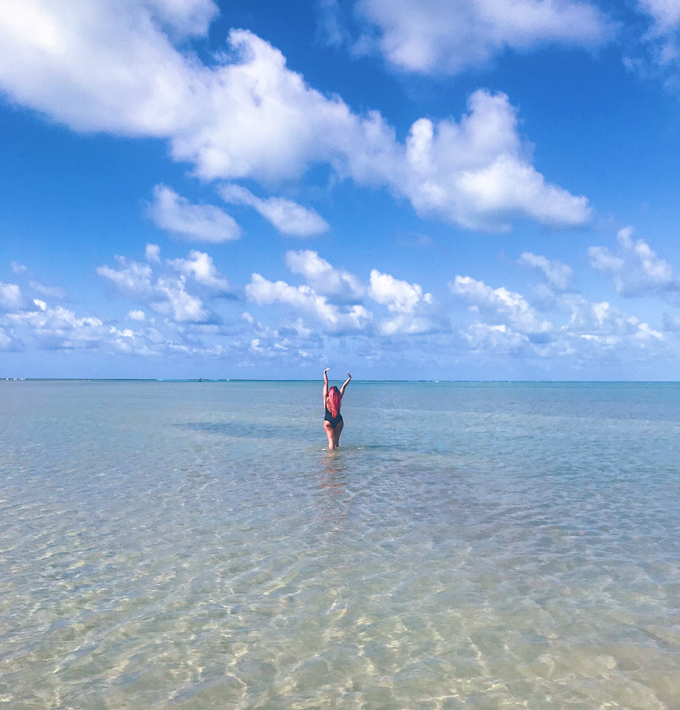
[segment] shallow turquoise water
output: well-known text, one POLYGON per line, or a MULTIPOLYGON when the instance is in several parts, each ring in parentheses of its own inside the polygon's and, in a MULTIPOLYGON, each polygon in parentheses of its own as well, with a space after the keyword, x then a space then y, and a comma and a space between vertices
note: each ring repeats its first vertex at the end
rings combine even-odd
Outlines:
POLYGON ((680 708, 680 384, 543 384, 351 383, 342 408, 346 423, 339 452, 325 452, 320 383, 250 383, 0 382, 0 707, 41 708, 666 708, 680 708))

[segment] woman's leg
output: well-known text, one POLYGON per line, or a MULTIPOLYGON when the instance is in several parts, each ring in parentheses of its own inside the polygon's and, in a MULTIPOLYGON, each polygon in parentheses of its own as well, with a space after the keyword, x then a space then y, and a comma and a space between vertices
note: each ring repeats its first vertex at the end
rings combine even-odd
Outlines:
POLYGON ((334 437, 334 445, 336 449, 339 445, 339 438, 341 433, 344 426, 344 421, 340 421, 333 431, 334 437))
POLYGON ((334 430, 330 423, 325 419, 323 423, 325 433, 326 433, 328 440, 328 449, 333 450, 336 446, 336 442, 334 430))

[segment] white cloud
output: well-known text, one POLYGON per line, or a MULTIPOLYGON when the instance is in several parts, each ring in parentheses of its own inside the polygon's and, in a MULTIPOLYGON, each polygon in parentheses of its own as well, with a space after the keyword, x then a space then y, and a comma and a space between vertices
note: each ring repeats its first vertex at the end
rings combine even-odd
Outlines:
POLYGON ((419 285, 396 279, 389 274, 382 273, 375 269, 370 272, 370 281, 369 296, 378 303, 385 306, 394 316, 381 321, 379 328, 381 334, 386 335, 423 333, 432 329, 433 325, 429 319, 418 314, 425 306, 431 306, 434 300, 431 293, 424 293, 419 285))
POLYGON ((608 248, 604 247, 589 247, 588 250, 591 266, 599 271, 606 272, 615 273, 624 268, 624 260, 611 254, 608 248))
MULTIPOLYGON (((162 275, 156 278, 151 266, 117 256, 115 256, 120 268, 114 269, 108 266, 97 267, 97 273, 108 280, 122 293, 132 298, 148 303, 151 308, 160 314, 168 316, 178 323, 202 323, 210 321, 213 317, 200 298, 186 291, 186 276, 162 275)), ((182 260, 188 271, 192 265, 200 272, 202 258, 182 260)))
POLYGON ((337 0, 318 0, 317 5, 317 17, 320 33, 326 44, 337 47, 349 40, 349 34, 345 27, 341 17, 341 11, 337 0))
POLYGON ((281 326, 279 330, 283 333, 294 332, 297 337, 308 341, 312 339, 318 340, 318 336, 312 329, 307 326, 301 318, 297 319, 292 323, 285 321, 281 326))
POLYGON ((650 31, 657 34, 664 34, 676 28, 680 23, 680 5, 674 0, 638 0, 638 6, 641 11, 649 16, 653 19, 654 25, 650 31))
POLYGON ((23 349, 23 342, 13 337, 12 335, 8 334, 4 328, 0 327, 0 351, 14 351, 23 349))
POLYGON ((0 282, 0 307, 7 309, 17 308, 21 305, 22 301, 21 291, 18 285, 14 284, 7 284, 0 282))
POLYGON ((529 345, 529 341, 526 335, 516 332, 505 324, 491 325, 477 321, 460 333, 473 351, 491 350, 497 352, 512 352, 517 351, 529 345))
POLYGON ((494 289, 484 283, 467 276, 457 275, 454 281, 448 284, 453 293, 463 298, 476 309, 484 309, 497 317, 507 321, 514 329, 524 333, 542 333, 549 332, 553 326, 549 321, 540 319, 535 309, 520 294, 501 287, 494 289))
POLYGON ((217 243, 238 239, 241 235, 240 227, 232 217, 219 208, 212 205, 199 205, 190 203, 186 198, 180 196, 170 188, 161 184, 154 187, 154 200, 149 206, 149 214, 158 226, 172 233, 190 240, 217 243))
MULTIPOLYGON (((6 314, 6 321, 23 330, 32 338, 41 349, 56 350, 95 349, 141 355, 156 355, 165 353, 208 354, 210 350, 195 340, 191 344, 187 341, 181 326, 172 326, 170 337, 163 334, 154 327, 149 327, 136 331, 130 328, 118 328, 112 325, 106 325, 102 319, 97 317, 79 317, 72 311, 60 306, 53 308, 40 299, 33 299, 33 309, 6 314)), ((0 327, 0 349, 19 349, 23 347, 22 341, 5 333, 4 329, 0 327), (11 338, 9 343, 4 342, 7 337, 11 338)), ((145 314, 141 311, 132 311, 128 315, 132 320, 143 321, 145 314)))
POLYGON ((156 284, 156 291, 158 295, 163 296, 162 300, 152 300, 150 306, 160 314, 172 317, 175 322, 182 323, 201 323, 210 320, 212 314, 205 308, 201 299, 187 292, 185 288, 185 278, 169 279, 160 277, 156 284))
POLYGON ((157 18, 170 27, 178 37, 187 37, 193 35, 200 36, 206 33, 211 22, 218 13, 218 9, 213 0, 146 0, 145 5, 152 11, 152 17, 157 18))
MULTIPOLYGON (((475 229, 504 229, 516 215, 552 225, 582 224, 589 216, 587 200, 549 183, 534 168, 518 136, 516 114, 505 95, 478 91, 470 98, 470 113, 457 123, 451 119, 434 124, 426 118, 413 124, 406 147, 396 140, 395 131, 376 110, 359 117, 338 96, 328 97, 309 87, 300 75, 287 69, 282 53, 249 31, 232 29, 227 38, 229 52, 215 56, 215 64, 206 66, 193 54, 179 51, 161 28, 167 25, 171 34, 204 33, 215 6, 203 0, 127 0, 80 0, 77 13, 67 0, 25 0, 0 14, 0 87, 12 99, 78 131, 101 131, 128 136, 150 136, 170 140, 172 158, 193 164, 197 175, 207 180, 251 178, 266 183, 299 177, 313 164, 327 163, 342 177, 349 177, 361 185, 382 185, 411 201, 417 212, 475 229)), ((191 238, 221 240, 237 236, 236 225, 211 205, 191 205, 167 188, 160 188, 153 210, 160 225, 191 238)), ((562 27, 579 26, 577 7, 588 8, 554 0, 535 1, 538 9, 557 7, 562 27)), ((288 208, 267 203, 271 218, 284 223, 288 208)))
POLYGON ((425 74, 455 74, 469 67, 484 65, 506 49, 525 51, 551 43, 592 49, 606 42, 613 35, 612 24, 592 3, 567 0, 359 0, 358 10, 379 32, 378 46, 388 62, 398 69, 425 74))
POLYGON ((430 319, 410 313, 400 313, 391 318, 386 318, 381 320, 378 326, 379 331, 381 335, 389 336, 394 335, 413 335, 425 333, 431 331, 434 326, 430 319))
POLYGON ((370 297, 379 303, 387 306, 390 311, 401 313, 411 313, 419 303, 424 302, 429 304, 433 301, 431 293, 422 294, 422 288, 417 284, 410 284, 405 281, 397 280, 392 276, 373 269, 370 274, 370 288, 369 293, 370 297))
POLYGON ((160 246, 153 244, 147 243, 145 249, 145 257, 147 261, 151 262, 160 263, 160 246))
MULTIPOLYGON (((376 320, 376 331, 381 335, 405 335, 425 333, 433 330, 434 325, 427 316, 435 302, 431 293, 423 293, 421 286, 396 279, 390 275, 372 269, 368 291, 350 272, 335 268, 316 252, 309 250, 287 252, 286 262, 293 273, 304 275, 308 285, 292 286, 283 281, 272 282, 257 274, 253 274, 251 282, 245 289, 249 299, 261 305, 280 303, 312 315, 321 322, 329 333, 341 331, 366 331, 374 320, 374 314, 361 304, 353 303, 367 295, 374 301, 386 307, 391 316, 376 320)), ((302 320, 295 324, 282 326, 283 331, 294 331, 302 338, 302 320)))
POLYGON ((468 112, 459 123, 451 120, 441 121, 436 125, 428 119, 420 119, 413 124, 406 142, 405 165, 407 169, 402 178, 395 182, 393 189, 406 195, 420 214, 450 221, 472 229, 509 230, 511 216, 523 216, 548 225, 559 226, 584 224, 591 216, 586 197, 576 197, 560 187, 547 183, 526 158, 527 150, 519 138, 516 113, 505 94, 491 94, 484 90, 478 90, 468 99, 468 112))
POLYGON ((660 259, 643 239, 632 240, 633 228, 627 227, 619 231, 617 237, 620 248, 618 256, 613 254, 605 247, 589 247, 588 252, 591 265, 596 269, 608 275, 612 278, 617 291, 625 296, 636 296, 654 292, 661 293, 676 292, 680 291, 680 281, 667 261, 660 259))
POLYGON ((230 290, 230 286, 226 278, 217 270, 211 257, 206 253, 194 250, 190 251, 187 259, 180 259, 170 260, 167 262, 171 267, 180 272, 195 279, 199 283, 211 289, 221 293, 228 293, 230 290))
POLYGON ((644 30, 628 48, 624 60, 624 65, 630 70, 638 72, 644 76, 662 78, 666 87, 676 91, 680 90, 680 5, 674 0, 638 0, 635 9, 646 18, 647 24, 644 30))
POLYGON ((544 274, 550 286, 557 290, 563 291, 568 288, 573 276, 573 270, 569 266, 558 260, 549 260, 544 256, 540 255, 536 255, 530 252, 524 252, 519 259, 519 264, 526 265, 541 270, 544 274))
POLYGON ((153 271, 150 266, 116 255, 115 258, 119 265, 119 269, 113 269, 108 266, 100 266, 96 270, 99 275, 109 280, 120 291, 128 296, 145 298, 154 294, 154 286, 152 282, 153 271))
POLYGON ((618 337, 637 333, 641 325, 647 328, 647 324, 642 324, 637 317, 624 314, 608 302, 590 302, 580 294, 562 294, 559 301, 560 308, 569 313, 569 321, 562 329, 574 333, 591 337, 614 336, 618 337))
POLYGON ((244 187, 234 184, 227 184, 220 187, 219 192, 225 201, 234 204, 246 205, 252 207, 266 219, 279 231, 287 236, 304 237, 314 236, 324 233, 329 229, 329 225, 315 210, 304 207, 290 200, 279 197, 259 198, 244 187))
POLYGON ((286 264, 292 272, 303 276, 308 284, 319 294, 344 299, 360 299, 364 295, 366 290, 356 277, 347 271, 335 268, 327 261, 319 256, 316 251, 308 250, 288 251, 286 255, 286 264))
POLYGON ((572 314, 572 319, 565 331, 572 333, 577 337, 592 344, 596 344, 605 349, 610 349, 633 344, 640 346, 653 342, 663 341, 664 337, 662 333, 653 329, 646 323, 635 316, 628 316, 606 302, 589 303, 583 298, 581 305, 572 314), (575 319, 575 313, 579 313, 575 319))
POLYGON ((15 261, 11 261, 11 267, 12 271, 16 274, 23 273, 27 272, 27 268, 26 266, 15 261))
POLYGON ((141 310, 130 310, 128 313, 128 317, 133 320, 141 322, 145 321, 146 317, 145 312, 141 310))
POLYGON ((362 305, 355 305, 343 307, 330 303, 326 297, 319 294, 309 286, 292 286, 282 281, 270 282, 259 274, 253 273, 250 284, 246 285, 246 293, 249 299, 259 305, 268 305, 278 302, 313 315, 331 331, 350 331, 363 330, 371 322, 372 314, 362 305))
POLYGON ((28 324, 43 347, 50 349, 74 349, 96 347, 101 341, 104 336, 103 323, 99 318, 91 317, 77 318, 74 312, 59 306, 50 309, 46 303, 38 299, 34 299, 37 310, 8 314, 8 318, 18 324, 28 324))
POLYGON ((636 352, 653 353, 657 347, 665 344, 664 334, 634 316, 624 314, 607 302, 590 302, 579 293, 565 292, 556 295, 553 304, 556 311, 556 323, 540 321, 534 308, 519 294, 503 288, 492 289, 480 281, 460 276, 450 286, 452 291, 472 304, 471 310, 476 317, 474 322, 460 331, 461 338, 471 349, 544 358, 553 357, 569 357, 573 361, 585 357, 599 358, 605 352, 615 353, 619 356, 636 352))
POLYGON ((32 289, 38 293, 49 298, 55 298, 61 300, 66 299, 66 292, 62 289, 58 287, 49 287, 32 280, 28 282, 32 289))
POLYGON ((656 340, 662 340, 665 338, 661 332, 654 330, 649 327, 647 323, 639 323, 637 326, 637 331, 634 336, 635 337, 643 341, 656 340))

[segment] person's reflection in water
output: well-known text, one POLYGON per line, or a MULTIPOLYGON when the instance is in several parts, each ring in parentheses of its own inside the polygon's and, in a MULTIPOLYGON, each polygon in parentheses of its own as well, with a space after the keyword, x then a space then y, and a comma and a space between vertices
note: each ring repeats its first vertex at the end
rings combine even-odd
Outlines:
MULTIPOLYGON (((324 517, 327 522, 336 522, 346 516, 348 508, 349 497, 346 492, 347 482, 344 472, 347 467, 339 456, 325 454, 323 466, 319 481, 319 489, 325 513, 324 517)), ((337 532, 337 529, 332 531, 337 532)))

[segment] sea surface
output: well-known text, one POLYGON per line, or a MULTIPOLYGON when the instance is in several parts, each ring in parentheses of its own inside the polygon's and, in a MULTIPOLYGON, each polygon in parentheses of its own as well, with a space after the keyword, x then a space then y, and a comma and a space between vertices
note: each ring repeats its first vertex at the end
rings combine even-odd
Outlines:
POLYGON ((680 384, 350 383, 343 404, 345 427, 338 452, 325 451, 321 382, 1 382, 0 387, 0 708, 29 709, 271 708, 464 709, 680 709, 680 384))

